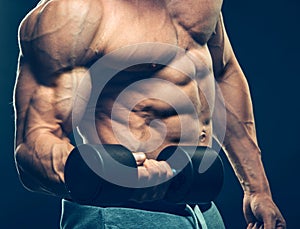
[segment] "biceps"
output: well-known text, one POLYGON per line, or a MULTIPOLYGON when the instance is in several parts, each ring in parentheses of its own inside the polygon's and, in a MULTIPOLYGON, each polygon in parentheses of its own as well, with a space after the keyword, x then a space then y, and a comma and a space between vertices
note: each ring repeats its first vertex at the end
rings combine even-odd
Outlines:
POLYGON ((24 121, 24 135, 23 137, 25 141, 29 140, 30 143, 32 139, 37 139, 38 135, 42 134, 46 132, 49 132, 60 138, 64 137, 62 129, 60 125, 63 124, 62 119, 59 118, 60 114, 57 110, 55 100, 55 92, 52 88, 48 88, 43 86, 38 86, 38 87, 33 94, 31 99, 29 102, 28 109, 26 113, 26 117, 24 121))
POLYGON ((26 67, 22 67, 20 72, 15 91, 15 101, 17 128, 17 144, 23 142, 34 142, 38 135, 45 133, 50 133, 61 139, 65 137, 72 129, 72 126, 77 124, 71 122, 73 121, 78 122, 82 116, 88 99, 90 89, 89 85, 90 85, 89 79, 86 75, 86 71, 82 69, 77 69, 64 73, 57 77, 55 82, 53 82, 52 86, 45 86, 36 83, 32 75, 26 67), (73 118, 73 105, 76 98, 80 101, 76 103, 81 105, 76 110, 76 117, 73 118), (83 80, 89 81, 83 85, 79 86, 83 80))

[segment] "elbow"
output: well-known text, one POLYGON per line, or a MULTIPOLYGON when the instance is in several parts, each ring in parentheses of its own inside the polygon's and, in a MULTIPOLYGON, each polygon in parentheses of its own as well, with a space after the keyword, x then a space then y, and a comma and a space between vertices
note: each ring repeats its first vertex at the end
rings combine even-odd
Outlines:
POLYGON ((16 147, 14 155, 15 159, 16 168, 18 173, 20 183, 24 186, 23 187, 29 191, 34 192, 40 192, 41 188, 41 187, 33 176, 30 175, 26 168, 28 168, 28 155, 25 144, 21 144, 16 147))
POLYGON ((29 175, 19 167, 17 167, 17 168, 19 179, 20 182, 25 189, 31 192, 40 192, 41 190, 41 186, 29 175))

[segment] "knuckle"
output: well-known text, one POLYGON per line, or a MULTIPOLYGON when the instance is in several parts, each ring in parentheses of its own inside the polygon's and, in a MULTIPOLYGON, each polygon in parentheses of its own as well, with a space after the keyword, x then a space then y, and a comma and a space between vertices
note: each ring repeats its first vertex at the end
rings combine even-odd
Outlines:
POLYGON ((146 167, 149 172, 149 174, 150 172, 152 176, 158 176, 160 172, 160 169, 158 163, 153 160, 148 160, 148 163, 146 167))

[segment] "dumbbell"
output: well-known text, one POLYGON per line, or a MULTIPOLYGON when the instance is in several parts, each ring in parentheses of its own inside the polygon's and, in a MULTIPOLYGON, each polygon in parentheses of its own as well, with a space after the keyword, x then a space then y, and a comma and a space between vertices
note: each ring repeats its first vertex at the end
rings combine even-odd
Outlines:
MULTIPOLYGON (((121 145, 98 145, 82 144, 73 149, 69 156, 65 165, 64 175, 66 187, 73 200, 79 203, 98 206, 117 206, 131 199, 136 189, 140 189, 139 193, 146 191, 152 186, 149 183, 149 187, 141 187, 138 180, 138 173, 136 161, 131 151, 121 145)), ((179 148, 171 146, 166 148, 161 152, 163 156, 159 159, 162 160, 166 157, 166 159, 173 155, 169 160, 170 166, 184 177, 191 177, 193 172, 191 161, 189 155, 179 148)), ((182 183, 183 187, 188 184, 182 183)), ((184 181, 188 182, 188 178, 184 181)))
MULTIPOLYGON (((100 206, 117 206, 129 200, 132 196, 136 188, 145 189, 141 191, 147 191, 147 188, 140 187, 138 182, 137 165, 131 151, 120 145, 91 145, 85 144, 77 147, 70 153, 65 166, 65 180, 66 186, 73 200, 79 203, 100 206)), ((214 192, 210 192, 210 188, 203 188, 206 184, 201 184, 201 178, 198 182, 199 175, 195 174, 195 169, 203 157, 203 153, 196 151, 197 157, 193 154, 195 147, 184 147, 168 146, 159 155, 158 160, 164 160, 168 162, 170 166, 176 173, 174 177, 169 181, 169 186, 164 200, 177 203, 185 203, 204 202, 211 198, 214 192), (205 196, 202 196, 202 190, 205 190, 205 196)), ((208 181, 207 176, 202 175, 202 181, 208 181)))

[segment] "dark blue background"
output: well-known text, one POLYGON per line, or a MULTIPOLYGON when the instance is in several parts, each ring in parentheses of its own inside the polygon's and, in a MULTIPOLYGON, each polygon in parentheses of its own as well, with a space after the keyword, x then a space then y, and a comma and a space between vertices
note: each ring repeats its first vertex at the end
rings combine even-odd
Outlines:
MULTIPOLYGON (((295 0, 288 0, 284 1, 274 0, 258 1, 225 0, 223 10, 227 30, 240 63, 247 76, 251 89, 256 119, 257 129, 260 146, 263 152, 263 159, 274 197, 286 219, 290 229, 297 229, 297 220, 299 200, 298 194, 299 170, 298 164, 300 151, 299 116, 299 56, 299 2, 295 0)), ((60 209, 60 201, 56 198, 28 192, 19 183, 14 165, 13 152, 13 134, 14 128, 12 102, 12 94, 18 55, 17 38, 17 28, 20 21, 37 1, 22 0, 0 1, 0 94, 1 119, 0 138, 1 143, 0 164, 1 191, 0 214, 0 228, 58 228, 60 209)), ((228 228, 233 229, 245 228, 242 212, 242 191, 227 161, 225 161, 226 171, 226 178, 223 190, 217 201, 222 214, 228 228)))

